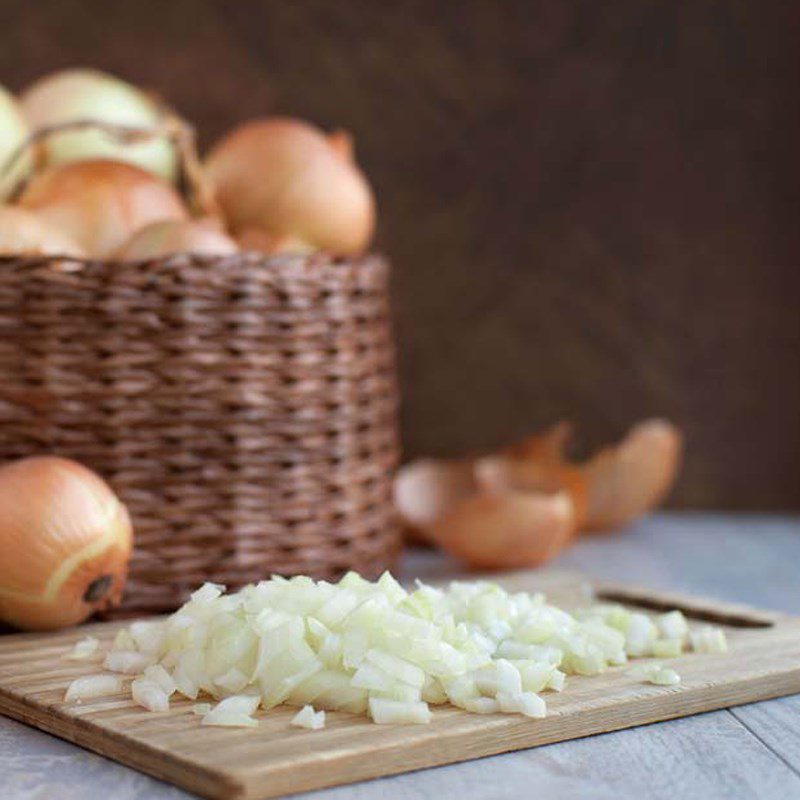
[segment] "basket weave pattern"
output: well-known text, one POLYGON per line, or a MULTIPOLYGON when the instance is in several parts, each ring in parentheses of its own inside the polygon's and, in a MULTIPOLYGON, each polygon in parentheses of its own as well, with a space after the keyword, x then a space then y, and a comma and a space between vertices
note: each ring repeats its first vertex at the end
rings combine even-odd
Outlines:
POLYGON ((378 257, 342 262, 323 256, 270 257, 242 254, 212 259, 182 255, 145 263, 53 262, 29 257, 0 257, 0 456, 5 459, 51 452, 77 459, 106 477, 131 511, 135 527, 135 549, 123 609, 156 611, 174 608, 204 579, 235 587, 275 572, 333 577, 350 568, 372 576, 390 564, 400 542, 390 503, 391 475, 398 457, 396 384, 387 292, 388 266, 378 257))

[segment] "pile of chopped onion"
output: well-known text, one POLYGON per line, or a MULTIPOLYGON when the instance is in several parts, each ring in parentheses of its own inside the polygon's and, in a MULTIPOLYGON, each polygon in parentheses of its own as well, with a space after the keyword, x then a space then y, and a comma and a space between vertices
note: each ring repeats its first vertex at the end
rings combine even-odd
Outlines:
MULTIPOLYGON (((199 704, 192 709, 209 725, 254 727, 257 707, 267 710, 283 703, 303 708, 292 724, 317 730, 325 722, 315 708, 369 715, 375 723, 427 723, 431 717, 430 706, 448 703, 474 713, 514 713, 543 718, 547 708, 541 692, 563 690, 567 674, 596 675, 633 657, 683 652, 691 639, 688 624, 679 610, 653 617, 614 605, 597 605, 573 614, 547 603, 543 594, 510 593, 490 582, 454 582, 442 590, 417 582, 415 590, 407 591, 387 572, 374 584, 351 572, 336 585, 302 576, 289 579, 276 577, 225 596, 224 587, 205 583, 180 610, 165 620, 136 622, 119 632, 104 664, 112 672, 137 676, 130 687, 134 702, 152 711, 165 711, 174 692, 192 700, 204 694, 220 701, 214 706, 199 704)), ((68 689, 67 700, 96 695, 92 677, 79 679, 68 689)), ((702 652, 719 651, 725 632, 703 628, 702 652)), ((658 684, 675 684, 678 675, 661 669, 645 676, 658 684)))

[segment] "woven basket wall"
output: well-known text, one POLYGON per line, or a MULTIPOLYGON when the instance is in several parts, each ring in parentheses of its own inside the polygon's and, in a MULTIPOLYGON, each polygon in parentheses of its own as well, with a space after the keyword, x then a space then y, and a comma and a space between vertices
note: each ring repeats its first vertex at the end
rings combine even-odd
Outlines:
POLYGON ((351 568, 373 576, 391 564, 400 542, 390 503, 390 481, 398 456, 396 416, 397 398, 387 292, 388 266, 377 256, 347 262, 323 256, 272 257, 244 254, 211 260, 182 255, 144 263, 74 262, 0 256, 0 457, 5 459, 52 452, 79 460, 104 475, 127 505, 135 523, 135 548, 123 610, 172 610, 204 579, 236 587, 274 572, 334 577, 351 568))

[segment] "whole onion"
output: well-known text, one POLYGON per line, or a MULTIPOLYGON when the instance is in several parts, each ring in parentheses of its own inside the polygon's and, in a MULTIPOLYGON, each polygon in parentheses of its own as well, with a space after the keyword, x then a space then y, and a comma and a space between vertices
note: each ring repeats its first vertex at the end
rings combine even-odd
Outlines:
POLYGON ((233 240, 218 228, 215 221, 203 220, 167 220, 149 224, 139 230, 114 254, 115 258, 127 260, 142 260, 160 257, 182 252, 205 256, 223 256, 238 252, 239 248, 233 240))
POLYGON ((96 611, 118 602, 122 592, 132 545, 131 523, 127 511, 104 481, 94 473, 74 461, 49 456, 29 458, 7 464, 0 471, 0 619, 24 629, 51 629, 79 623, 96 611))
POLYGON ((0 255, 60 255, 78 257, 86 256, 82 248, 67 235, 38 217, 35 213, 15 206, 0 206, 0 255))
POLYGON ((6 200, 19 181, 26 173, 30 165, 30 156, 25 156, 17 161, 9 172, 4 172, 8 161, 18 148, 25 140, 28 133, 28 128, 18 104, 13 95, 0 85, 0 201, 6 200))
MULTIPOLYGON (((97 70, 87 69, 66 69, 41 78, 24 91, 20 99, 23 113, 32 129, 85 119, 151 129, 160 122, 162 115, 156 104, 144 93, 127 82, 97 70)), ((104 158, 125 161, 169 180, 174 179, 176 172, 176 156, 172 144, 165 139, 128 144, 123 144, 110 138, 101 131, 94 130, 60 132, 49 136, 43 145, 47 163, 54 165, 88 159, 104 158)))
POLYGON ((320 130, 302 121, 286 118, 255 120, 236 129, 215 145, 206 161, 207 172, 215 186, 218 200, 228 223, 234 234, 251 243, 261 241, 265 250, 276 251, 314 249, 344 255, 359 253, 367 247, 373 234, 375 215, 374 199, 370 187, 362 173, 353 162, 349 138, 340 133, 327 136, 320 130), (252 231, 259 231, 264 234, 260 240, 252 231))
POLYGON ((35 211, 40 217, 72 238, 92 257, 104 258, 109 256, 137 230, 150 223, 169 219, 182 220, 188 217, 187 209, 174 189, 150 173, 126 163, 104 160, 78 162, 50 168, 35 176, 26 187, 19 201, 22 207, 35 211))

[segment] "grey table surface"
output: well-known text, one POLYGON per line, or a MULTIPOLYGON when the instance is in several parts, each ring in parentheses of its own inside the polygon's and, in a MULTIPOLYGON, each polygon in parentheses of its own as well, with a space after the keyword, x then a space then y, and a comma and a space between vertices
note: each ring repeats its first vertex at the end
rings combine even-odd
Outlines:
MULTIPOLYGON (((566 800, 649 798, 763 798, 767 800, 800 797, 800 695, 622 731, 298 796, 310 800, 376 800, 385 796, 400 800, 424 800, 455 796, 462 800, 537 797, 556 797, 566 800)), ((662 514, 641 522, 622 534, 582 539, 553 563, 554 567, 578 570, 599 578, 627 580, 655 588, 680 590, 800 614, 800 517, 704 514, 662 514)), ((90 796, 107 800, 186 800, 193 796, 43 733, 0 716, 0 797, 4 800, 82 800, 90 796)), ((402 577, 445 578, 457 575, 459 567, 436 553, 408 552, 402 564, 402 577)))

